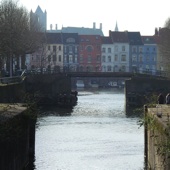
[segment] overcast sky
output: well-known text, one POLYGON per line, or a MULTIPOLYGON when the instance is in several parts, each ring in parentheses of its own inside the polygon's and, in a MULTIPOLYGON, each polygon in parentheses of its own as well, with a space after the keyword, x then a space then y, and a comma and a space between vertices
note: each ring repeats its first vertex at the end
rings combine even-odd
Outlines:
POLYGON ((94 0, 84 0, 86 1, 78 0, 19 0, 19 3, 24 6, 30 11, 32 9, 34 13, 38 5, 40 6, 43 11, 47 10, 47 28, 49 29, 52 23, 55 30, 55 24, 57 24, 60 30, 62 26, 66 27, 69 26, 82 27, 93 28, 93 22, 97 23, 96 24, 96 28, 99 28, 101 22, 102 24, 104 36, 108 36, 109 29, 110 30, 114 31, 116 22, 117 20, 119 31, 126 31, 124 30, 133 31, 139 31, 143 35, 153 35, 155 28, 163 27, 166 21, 170 16, 170 0, 102 0, 98 1, 94 0))

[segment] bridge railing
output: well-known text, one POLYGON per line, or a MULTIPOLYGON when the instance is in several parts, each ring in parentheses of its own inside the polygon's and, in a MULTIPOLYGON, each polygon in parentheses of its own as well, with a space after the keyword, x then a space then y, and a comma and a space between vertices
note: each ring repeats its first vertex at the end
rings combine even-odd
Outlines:
POLYGON ((57 74, 73 76, 87 76, 89 77, 90 75, 94 76, 101 75, 99 76, 105 75, 106 77, 113 76, 123 76, 127 77, 138 76, 152 76, 163 77, 167 77, 167 72, 158 70, 145 70, 141 71, 138 69, 134 70, 136 71, 117 71, 104 72, 100 71, 84 71, 74 70, 76 71, 68 70, 57 71, 51 70, 42 71, 30 70, 24 70, 20 76, 10 77, 5 77, 0 79, 0 83, 2 84, 9 83, 19 82, 23 79, 21 77, 25 76, 26 75, 45 74, 57 74))
POLYGON ((7 84, 20 83, 24 80, 25 77, 23 73, 21 76, 7 77, 0 78, 0 85, 7 84))

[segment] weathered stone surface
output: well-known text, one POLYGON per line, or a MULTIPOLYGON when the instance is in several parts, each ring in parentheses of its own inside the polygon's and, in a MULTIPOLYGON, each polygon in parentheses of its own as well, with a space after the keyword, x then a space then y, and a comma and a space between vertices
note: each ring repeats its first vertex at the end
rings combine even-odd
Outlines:
POLYGON ((34 154, 35 142, 35 128, 36 118, 32 119, 30 115, 29 117, 29 111, 27 114, 27 108, 25 107, 21 104, 0 104, 0 155, 1 153, 0 160, 0 169, 5 170, 19 170, 24 169, 24 167, 28 164, 30 156, 30 154, 34 154))
POLYGON ((145 151, 146 163, 147 169, 164 170, 169 170, 170 168, 170 105, 163 104, 161 105, 157 105, 157 107, 153 108, 148 108, 145 113, 145 139, 145 151))

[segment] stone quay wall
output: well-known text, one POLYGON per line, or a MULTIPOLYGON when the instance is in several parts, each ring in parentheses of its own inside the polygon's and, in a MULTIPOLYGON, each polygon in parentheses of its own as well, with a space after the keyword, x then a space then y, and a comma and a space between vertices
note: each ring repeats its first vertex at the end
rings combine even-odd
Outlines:
POLYGON ((0 160, 0 169, 5 170, 20 170, 26 168, 28 164, 30 159, 34 156, 35 142, 35 127, 36 119, 29 115, 27 109, 21 105, 17 105, 1 104, 0 107, 0 155, 1 153, 0 160))
POLYGON ((154 78, 150 77, 133 77, 130 79, 125 81, 125 95, 126 105, 127 107, 134 106, 143 106, 143 105, 145 101, 144 96, 146 96, 148 97, 154 94, 158 95, 159 93, 163 93, 163 94, 165 97, 167 93, 170 93, 170 80, 154 78))
POLYGON ((5 170, 20 170, 24 168, 28 167, 29 161, 34 159, 35 143, 35 129, 36 119, 34 113, 27 113, 28 109, 18 104, 25 102, 25 98, 28 94, 34 97, 38 94, 38 96, 48 97, 49 98, 57 95, 60 93, 71 93, 71 78, 66 76, 60 75, 31 75, 26 77, 24 81, 20 83, 2 84, 0 86, 0 146, 0 169, 5 170))
POLYGON ((67 75, 56 75, 46 74, 40 75, 42 74, 38 74, 36 75, 31 75, 26 77, 24 81, 19 83, 5 84, 1 84, 0 87, 0 103, 18 103, 25 102, 27 94, 29 94, 33 96, 33 97, 37 96, 47 98, 51 98, 56 96, 60 93, 70 93, 71 91, 71 78, 66 76, 67 75))
POLYGON ((151 108, 147 108, 147 106, 144 107, 144 126, 145 128, 144 133, 144 137, 145 143, 144 141, 145 147, 145 163, 146 169, 155 170, 169 170, 170 168, 170 118, 169 120, 170 114, 170 106, 165 104, 161 105, 158 106, 160 107, 151 108))
POLYGON ((70 93, 71 91, 71 78, 64 74, 54 74, 56 75, 50 74, 46 74, 40 75, 42 74, 38 74, 36 75, 31 75, 26 77, 25 86, 27 92, 33 93, 38 92, 42 92, 44 94, 55 95, 61 93, 70 93))
POLYGON ((23 101, 23 97, 25 93, 25 84, 24 82, 22 83, 10 84, 0 85, 0 103, 15 103, 23 101))

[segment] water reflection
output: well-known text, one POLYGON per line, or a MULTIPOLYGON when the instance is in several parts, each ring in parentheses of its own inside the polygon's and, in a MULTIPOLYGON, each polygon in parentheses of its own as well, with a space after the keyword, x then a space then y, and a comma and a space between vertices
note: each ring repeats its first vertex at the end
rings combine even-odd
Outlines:
POLYGON ((52 170, 50 169, 71 170, 111 170, 115 169, 120 170, 128 169, 131 170, 142 169, 144 160, 143 157, 143 129, 139 129, 137 122, 139 117, 132 114, 125 114, 125 97, 123 91, 114 89, 102 90, 91 89, 93 90, 85 90, 79 91, 77 105, 72 108, 61 108, 51 107, 42 109, 37 122, 35 160, 33 169, 40 170, 52 170))
POLYGON ((43 107, 40 109, 40 113, 39 116, 41 117, 54 115, 55 116, 71 116, 71 114, 73 111, 73 107, 65 108, 61 108, 53 106, 49 107, 43 107))

